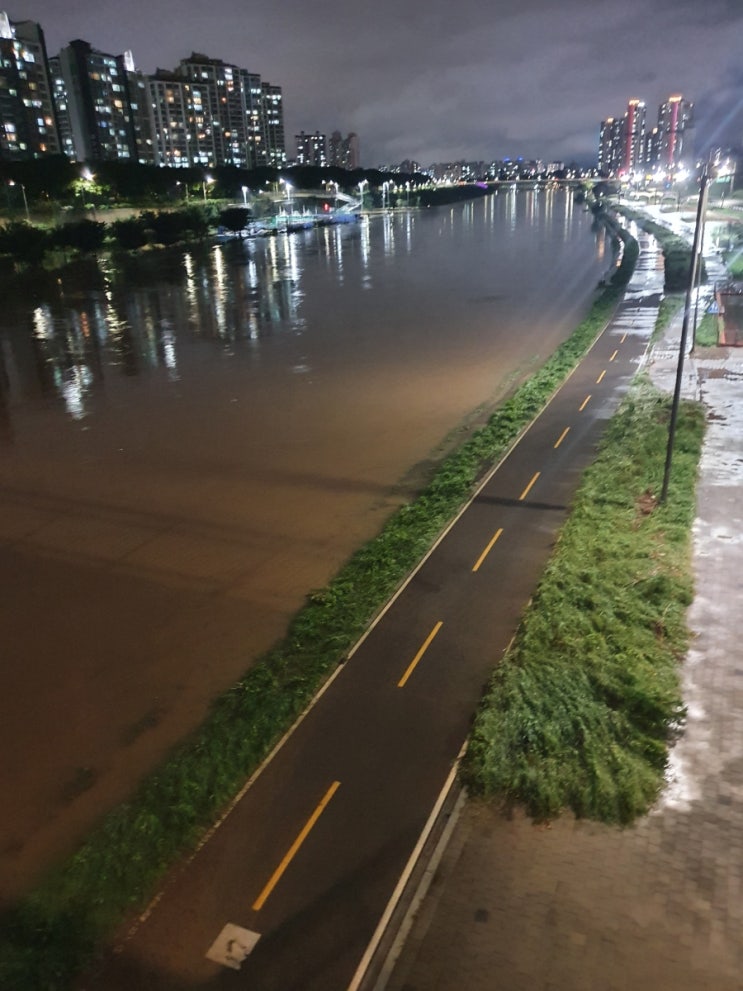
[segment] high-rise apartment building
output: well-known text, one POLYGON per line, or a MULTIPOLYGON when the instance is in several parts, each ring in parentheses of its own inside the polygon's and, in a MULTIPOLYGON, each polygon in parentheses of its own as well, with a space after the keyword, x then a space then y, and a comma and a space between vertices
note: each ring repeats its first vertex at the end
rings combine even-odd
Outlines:
POLYGON ((12 22, 6 13, 0 12, 0 159, 18 160, 60 152, 79 161, 119 160, 161 165, 230 165, 246 169, 262 166, 283 167, 286 163, 282 90, 245 69, 196 53, 181 61, 176 70, 147 75, 137 70, 131 52, 115 56, 98 51, 84 40, 73 40, 56 56, 48 60, 41 27, 32 21, 12 22))
POLYGON ((126 85, 124 57, 110 55, 96 50, 87 41, 76 39, 60 51, 59 60, 69 103, 69 116, 76 158, 81 161, 137 160, 130 110, 126 85))
POLYGON ((336 130, 331 135, 329 146, 329 165, 350 170, 360 169, 360 152, 358 135, 352 132, 344 139, 340 131, 336 130))
POLYGON ((181 61, 175 73, 204 88, 209 98, 209 110, 213 132, 216 158, 220 163, 248 169, 253 166, 250 129, 253 95, 251 87, 251 76, 246 70, 193 52, 190 57, 181 61))
POLYGON ((157 156, 154 137, 154 124, 150 84, 150 77, 136 68, 131 51, 126 51, 123 57, 124 79, 131 123, 135 157, 140 164, 157 165, 157 156))
POLYGON ((615 175, 620 169, 623 159, 623 148, 624 120, 609 117, 600 124, 598 167, 600 174, 607 176, 615 175))
POLYGON ((693 155, 692 131, 694 122, 693 105, 684 99, 681 94, 671 95, 659 108, 658 125, 660 134, 658 163, 662 168, 671 169, 678 167, 683 160, 689 160, 693 155))
POLYGON ((159 70, 149 80, 149 90, 152 110, 155 163, 160 166, 185 167, 196 165, 212 167, 218 163, 212 115, 212 96, 210 84, 191 82, 177 75, 159 70))
POLYGON ((19 160, 61 152, 43 31, 38 23, 30 21, 12 22, 5 12, 0 11, 0 159, 19 160))
POLYGON ((263 161, 257 163, 280 168, 286 164, 283 104, 283 97, 281 87, 264 82, 261 84, 262 96, 263 151, 263 161))
POLYGON ((304 165, 322 167, 326 167, 328 163, 326 135, 317 131, 313 134, 306 134, 302 130, 299 135, 295 135, 296 147, 296 160, 298 165, 304 165))
POLYGON ((646 108, 644 102, 637 99, 630 99, 624 116, 623 127, 623 157, 621 171, 627 175, 644 166, 646 118, 646 108))
POLYGON ((50 83, 58 130, 60 151, 68 158, 75 159, 75 150, 70 117, 69 99, 67 93, 67 89, 62 72, 59 56, 55 56, 48 59, 50 83))
POLYGON ((693 132, 693 105, 679 95, 673 95, 659 107, 657 126, 647 130, 645 102, 635 99, 630 100, 624 117, 620 120, 610 117, 601 122, 599 141, 598 168, 602 175, 629 175, 634 172, 650 172, 658 169, 669 170, 677 169, 683 160, 689 162, 693 155, 693 144, 690 137, 693 132))

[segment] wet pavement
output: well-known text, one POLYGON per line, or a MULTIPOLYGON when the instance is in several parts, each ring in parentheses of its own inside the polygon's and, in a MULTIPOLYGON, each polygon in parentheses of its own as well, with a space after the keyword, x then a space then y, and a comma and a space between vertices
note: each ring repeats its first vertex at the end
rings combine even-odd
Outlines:
MULTIPOLYGON (((743 587, 743 351, 714 349, 686 359, 683 394, 703 400, 708 412, 708 428, 701 464, 693 547, 696 594, 687 618, 694 637, 681 673, 688 714, 683 734, 673 751, 666 790, 650 814, 623 830, 565 816, 548 826, 536 826, 520 813, 510 819, 480 804, 466 802, 390 978, 377 985, 392 991, 598 991, 741 991, 743 987, 743 656, 743 614, 739 607, 743 587)), ((682 320, 681 312, 649 356, 649 371, 658 385, 673 390, 682 320)), ((723 274, 718 258, 706 258, 711 283, 723 274)))

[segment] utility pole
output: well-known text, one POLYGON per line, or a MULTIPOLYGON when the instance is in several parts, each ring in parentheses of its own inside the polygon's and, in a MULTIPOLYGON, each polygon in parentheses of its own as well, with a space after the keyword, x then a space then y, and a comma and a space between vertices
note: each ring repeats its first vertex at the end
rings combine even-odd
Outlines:
POLYGON ((660 499, 661 504, 666 501, 670 476, 673 450, 680 398, 685 353, 691 307, 692 292, 696 279, 700 243, 707 198, 708 174, 706 165, 701 176, 699 196, 686 296, 674 392, 672 406, 663 481, 660 499))

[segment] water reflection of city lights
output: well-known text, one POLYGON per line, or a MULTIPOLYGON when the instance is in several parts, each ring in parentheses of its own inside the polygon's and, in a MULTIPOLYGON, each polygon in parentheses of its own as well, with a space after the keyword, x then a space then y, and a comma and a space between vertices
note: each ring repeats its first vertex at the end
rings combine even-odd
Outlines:
POLYGON ((54 323, 49 305, 44 305, 36 308, 33 312, 34 337, 41 340, 53 338, 54 333, 54 323))
POLYGON ((171 321, 163 319, 161 323, 162 328, 161 335, 161 341, 164 364, 168 370, 168 378, 172 381, 177 381, 180 377, 177 370, 176 351, 176 340, 171 321))
POLYGON ((55 381, 68 413, 74 420, 80 420, 86 416, 86 412, 84 400, 87 392, 93 381, 93 376, 86 365, 77 365, 67 369, 55 369, 55 381))
POLYGON ((552 187, 549 187, 544 194, 544 200, 545 204, 544 209, 544 217, 545 223, 549 225, 552 223, 554 208, 554 191, 552 187))
POLYGON ((340 286, 344 281, 344 266, 342 236, 340 227, 336 226, 333 230, 333 236, 334 256, 336 264, 336 280, 340 286))
POLYGON ((364 219, 361 224, 361 258, 362 264, 365 269, 368 268, 370 256, 370 231, 368 219, 364 219))
POLYGON ((185 288, 185 295, 188 305, 188 318, 191 323, 198 324, 198 301, 194 276, 194 267, 192 255, 187 251, 184 256, 184 267, 186 275, 185 288))
POLYGON ((225 279, 226 269, 222 248, 217 248, 213 255, 214 288, 212 296, 213 298, 214 312, 217 324, 217 332, 220 337, 225 337, 227 332, 226 311, 226 290, 225 279))
POLYGON ((383 218, 383 251, 385 256, 389 257, 395 254, 395 242, 394 219, 388 212, 383 218))
POLYGON ((405 235, 406 253, 410 254, 412 250, 413 219, 412 212, 408 211, 405 217, 405 235))

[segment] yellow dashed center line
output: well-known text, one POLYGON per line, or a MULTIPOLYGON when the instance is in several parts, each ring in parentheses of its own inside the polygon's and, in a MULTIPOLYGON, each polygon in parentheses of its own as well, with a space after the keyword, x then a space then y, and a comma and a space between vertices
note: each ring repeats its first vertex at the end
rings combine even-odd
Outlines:
POLYGON ((472 572, 477 572, 492 548, 503 532, 502 528, 499 528, 494 535, 472 569, 472 572))
POLYGON ((609 360, 612 361, 615 359, 618 353, 618 349, 614 351, 609 360))
POLYGON ((253 911, 259 911, 271 893, 305 840, 340 785, 340 781, 334 781, 306 823, 289 850, 252 906, 253 911))
POLYGON ((554 449, 558 448, 567 435, 570 429, 569 427, 566 427, 554 445, 554 449))
POLYGON ((626 341, 627 335, 627 333, 625 332, 622 337, 620 341, 620 344, 622 344, 626 341))
POLYGON ((431 632, 426 639, 413 659, 400 680, 397 687, 403 688, 406 683, 443 624, 443 621, 438 621, 431 632))
POLYGON ((587 405, 591 398, 591 397, 590 393, 585 399, 579 408, 579 412, 580 410, 582 412, 587 405))
POLYGON ((606 369, 604 369, 600 374, 597 380, 596 384, 600 384, 604 377, 606 373, 606 369))
POLYGON ((541 472, 536 472, 527 486, 524 490, 519 498, 519 501, 523 501, 526 497, 533 486, 539 477, 541 472))

